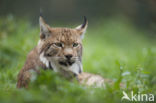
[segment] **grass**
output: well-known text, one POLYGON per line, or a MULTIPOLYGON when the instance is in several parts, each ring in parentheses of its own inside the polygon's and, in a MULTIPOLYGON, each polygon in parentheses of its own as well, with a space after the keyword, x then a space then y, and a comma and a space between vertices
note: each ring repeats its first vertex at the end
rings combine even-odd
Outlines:
MULTIPOLYGON (((58 103, 96 103, 94 102, 103 103, 117 103, 121 102, 121 98, 123 96, 122 91, 125 91, 129 96, 131 91, 143 93, 151 93, 156 95, 156 55, 156 41, 153 39, 147 37, 148 32, 144 30, 139 30, 131 23, 124 19, 116 19, 112 18, 107 20, 102 20, 95 26, 89 26, 88 30, 83 41, 84 45, 83 62, 84 71, 102 75, 103 77, 111 79, 115 81, 115 84, 111 86, 107 86, 106 88, 94 88, 82 86, 76 82, 72 83, 67 81, 60 77, 55 73, 51 71, 42 71, 42 75, 39 75, 37 79, 31 83, 29 89, 16 89, 16 83, 17 75, 19 71, 25 62, 26 56, 31 49, 36 45, 39 38, 39 28, 31 25, 31 23, 27 20, 18 20, 11 16, 4 18, 0 18, 0 103, 11 103, 32 102, 30 103, 39 102, 43 102, 50 103, 54 102, 58 103), (125 88, 120 88, 119 85, 121 82, 127 85, 125 88)), ((128 103, 127 99, 122 101, 123 102, 128 103)))

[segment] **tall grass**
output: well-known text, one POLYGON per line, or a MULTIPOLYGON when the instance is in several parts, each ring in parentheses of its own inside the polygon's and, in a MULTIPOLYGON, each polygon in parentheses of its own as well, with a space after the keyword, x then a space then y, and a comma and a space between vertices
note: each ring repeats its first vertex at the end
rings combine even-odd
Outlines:
MULTIPOLYGON (((97 88, 87 87, 80 85, 76 82, 71 83, 60 77, 55 73, 51 71, 42 71, 36 80, 31 83, 29 89, 16 89, 17 74, 25 62, 26 56, 31 49, 36 45, 39 38, 39 28, 31 25, 31 23, 27 20, 18 20, 11 16, 4 18, 0 18, 0 102, 3 103, 13 102, 17 103, 26 102, 46 102, 53 103, 51 102, 74 103, 72 102, 81 103, 108 103, 121 102, 122 91, 125 91, 129 94, 132 90, 136 93, 151 93, 156 94, 156 41, 147 37, 148 33, 143 30, 139 30, 132 24, 126 20, 114 19, 105 20, 101 20, 98 25, 89 27, 87 32, 83 41, 84 47, 83 59, 83 63, 84 71, 102 75, 103 77, 112 79, 116 82, 112 86, 108 86, 105 88, 97 88), (120 88, 120 84, 122 82, 127 86, 124 88, 120 88)), ((124 102, 129 102, 125 100, 124 102)))

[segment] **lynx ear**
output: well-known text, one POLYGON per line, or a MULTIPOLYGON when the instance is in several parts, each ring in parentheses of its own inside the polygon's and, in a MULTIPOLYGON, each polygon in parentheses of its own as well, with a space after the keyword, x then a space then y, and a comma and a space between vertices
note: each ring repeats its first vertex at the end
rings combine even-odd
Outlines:
POLYGON ((83 24, 79 25, 81 26, 76 27, 77 32, 80 34, 82 40, 84 37, 84 35, 86 31, 88 24, 87 18, 84 16, 84 20, 83 24))
POLYGON ((43 18, 42 17, 41 15, 39 19, 40 29, 40 39, 45 39, 46 38, 50 35, 50 31, 49 30, 50 26, 46 24, 43 18))

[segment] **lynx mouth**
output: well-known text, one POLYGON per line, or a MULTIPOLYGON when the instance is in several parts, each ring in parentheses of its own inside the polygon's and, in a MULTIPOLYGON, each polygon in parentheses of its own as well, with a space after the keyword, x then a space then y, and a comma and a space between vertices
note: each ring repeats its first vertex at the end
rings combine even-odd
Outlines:
POLYGON ((59 64, 65 66, 70 66, 75 63, 75 61, 71 61, 67 60, 68 61, 59 61, 59 64))

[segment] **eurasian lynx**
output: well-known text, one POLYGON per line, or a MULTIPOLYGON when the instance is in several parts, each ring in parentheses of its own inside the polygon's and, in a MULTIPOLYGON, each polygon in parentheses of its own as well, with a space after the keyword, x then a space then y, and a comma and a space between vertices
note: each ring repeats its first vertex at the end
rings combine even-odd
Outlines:
POLYGON ((57 28, 51 27, 47 24, 45 22, 41 16, 40 17, 39 21, 40 23, 40 39, 37 46, 28 54, 27 59, 25 64, 21 70, 18 75, 18 79, 17 86, 18 88, 23 87, 28 87, 28 84, 32 75, 31 72, 32 70, 38 73, 40 72, 40 68, 46 69, 50 69, 56 72, 58 72, 65 77, 71 78, 76 77, 80 83, 90 85, 96 84, 98 86, 102 86, 104 82, 104 80, 101 76, 88 73, 84 73, 83 71, 81 59, 82 59, 82 40, 84 36, 84 34, 87 28, 88 23, 86 18, 84 16, 84 23, 81 25, 73 29, 69 28, 57 28))

